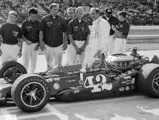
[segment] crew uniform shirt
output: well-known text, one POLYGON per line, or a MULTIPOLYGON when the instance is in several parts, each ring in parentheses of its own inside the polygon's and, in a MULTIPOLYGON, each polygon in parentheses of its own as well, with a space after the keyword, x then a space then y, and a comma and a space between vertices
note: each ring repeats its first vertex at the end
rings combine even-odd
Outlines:
POLYGON ((130 25, 127 20, 124 21, 119 23, 119 25, 117 29, 118 31, 122 32, 122 35, 121 36, 117 36, 118 38, 122 38, 126 39, 129 33, 130 27, 130 25))
MULTIPOLYGON (((73 19, 66 19, 65 22, 66 20, 67 27, 68 29, 68 26, 69 22, 73 19)), ((68 44, 70 44, 70 42, 69 38, 67 38, 68 44)))
POLYGON ((5 44, 14 45, 18 44, 18 39, 22 38, 22 34, 21 29, 18 25, 15 24, 5 23, 1 26, 0 30, 0 34, 2 37, 3 38, 2 43, 5 44))
POLYGON ((24 36, 25 37, 30 41, 33 43, 35 43, 39 42, 39 32, 40 28, 39 30, 40 25, 40 21, 38 21, 38 20, 33 22, 29 19, 25 20, 22 24, 22 28, 21 26, 22 32, 22 33, 24 36))
MULTIPOLYGON (((115 17, 113 15, 109 18, 108 18, 104 16, 101 18, 103 18, 109 22, 110 26, 114 25, 115 26, 119 24, 119 20, 115 17)), ((111 27, 110 32, 109 36, 110 35, 113 35, 115 32, 111 27)))
POLYGON ((57 47, 63 44, 63 32, 66 32, 67 30, 67 26, 66 22, 62 17, 58 15, 54 18, 49 14, 42 18, 40 26, 40 31, 43 31, 44 33, 44 38, 43 40, 45 44, 51 47, 57 47))
POLYGON ((88 38, 87 37, 90 33, 90 31, 88 25, 85 21, 82 20, 80 21, 76 18, 74 19, 69 22, 68 29, 68 34, 71 35, 72 35, 74 41, 75 40, 84 41, 88 38))

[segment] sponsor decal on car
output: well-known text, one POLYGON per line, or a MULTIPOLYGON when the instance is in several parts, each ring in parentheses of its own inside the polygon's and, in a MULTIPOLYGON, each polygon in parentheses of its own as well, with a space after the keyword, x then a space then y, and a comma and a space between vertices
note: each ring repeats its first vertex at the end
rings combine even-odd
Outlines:
POLYGON ((90 76, 86 77, 84 84, 84 87, 87 88, 92 88, 91 92, 93 93, 100 92, 107 90, 112 90, 113 87, 111 83, 107 83, 107 81, 106 76, 102 74, 100 74, 96 75, 94 78, 94 76, 90 76))
POLYGON ((48 78, 50 79, 46 79, 46 82, 50 83, 53 82, 53 78, 48 78))
POLYGON ((75 82, 77 80, 68 80, 65 82, 72 83, 70 82, 75 82))
POLYGON ((57 90, 61 88, 60 87, 59 83, 54 83, 53 86, 53 88, 57 90))
POLYGON ((60 78, 58 76, 57 78, 53 78, 53 79, 55 82, 59 82, 60 80, 60 78))
POLYGON ((124 87, 120 87, 119 90, 121 92, 125 90, 125 88, 124 87))
POLYGON ((130 88, 129 86, 125 86, 127 87, 125 88, 127 91, 131 89, 130 88))

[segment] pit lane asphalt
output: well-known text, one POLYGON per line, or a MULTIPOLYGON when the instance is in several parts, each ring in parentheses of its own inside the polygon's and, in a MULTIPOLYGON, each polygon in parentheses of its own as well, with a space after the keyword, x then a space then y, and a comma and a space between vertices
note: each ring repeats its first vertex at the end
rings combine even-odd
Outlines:
MULTIPOLYGON (((97 100, 93 100, 76 102, 67 103, 55 101, 56 100, 51 100, 48 104, 42 111, 35 113, 28 114, 23 112, 15 106, 10 104, 7 105, 9 106, 0 107, 0 120, 52 120, 159 120, 159 103, 158 99, 155 99, 144 96, 139 94, 134 94, 136 95, 122 97, 114 98, 110 98, 97 100)), ((46 70, 46 61, 43 55, 38 55, 38 60, 36 72, 38 72, 46 70)), ((159 56, 159 50, 154 50, 152 51, 139 51, 140 54, 145 55, 151 58, 154 54, 155 55, 159 56)))

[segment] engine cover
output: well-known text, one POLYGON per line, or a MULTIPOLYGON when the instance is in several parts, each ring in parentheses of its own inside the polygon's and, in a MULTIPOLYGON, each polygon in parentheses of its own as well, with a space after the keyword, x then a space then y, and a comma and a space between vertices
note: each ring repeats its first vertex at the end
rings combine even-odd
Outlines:
POLYGON ((128 67, 129 65, 130 67, 131 62, 134 62, 132 61, 139 59, 130 55, 124 54, 117 54, 115 55, 107 56, 106 61, 108 63, 114 66, 119 69, 123 69, 128 67))

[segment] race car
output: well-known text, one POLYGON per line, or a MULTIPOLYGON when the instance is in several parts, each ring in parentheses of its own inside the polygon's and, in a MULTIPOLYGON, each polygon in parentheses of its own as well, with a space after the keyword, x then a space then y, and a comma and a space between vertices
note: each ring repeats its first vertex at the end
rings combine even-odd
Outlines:
POLYGON ((152 60, 147 57, 138 54, 136 49, 132 49, 134 50, 130 53, 126 54, 120 53, 122 54, 115 54, 108 56, 104 59, 104 65, 99 65, 97 61, 92 68, 88 69, 86 73, 80 73, 81 65, 64 66, 60 66, 54 69, 51 67, 47 70, 43 72, 31 74, 27 74, 27 72, 23 66, 19 63, 14 61, 9 61, 2 65, 0 72, 0 103, 4 104, 5 103, 10 100, 13 100, 16 105, 22 110, 26 112, 35 112, 41 110, 48 103, 50 98, 54 98, 58 100, 69 101, 82 100, 91 99, 104 98, 114 96, 118 96, 124 94, 133 94, 136 90, 146 95, 157 98, 159 97, 159 60, 157 56, 154 56, 152 60))

